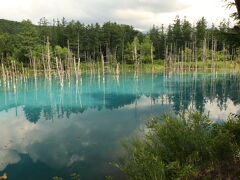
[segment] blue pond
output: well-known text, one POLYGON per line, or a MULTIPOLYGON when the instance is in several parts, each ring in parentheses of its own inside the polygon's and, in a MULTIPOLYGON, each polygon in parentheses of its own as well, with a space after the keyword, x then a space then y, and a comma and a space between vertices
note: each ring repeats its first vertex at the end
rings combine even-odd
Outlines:
POLYGON ((31 78, 26 80, 10 81, 5 85, 1 80, 0 93, 0 175, 6 172, 9 176, 9 180, 49 180, 56 175, 67 179, 71 173, 79 173, 82 180, 95 179, 104 179, 104 177, 113 175, 119 179, 123 178, 121 173, 108 162, 116 162, 121 154, 120 139, 136 134, 149 116, 168 112, 175 114, 188 109, 195 109, 210 114, 211 120, 220 121, 225 119, 229 113, 240 113, 240 76, 236 74, 196 74, 192 73, 176 75, 152 74, 141 74, 136 79, 133 73, 125 73, 117 77, 107 73, 104 78, 94 75, 85 74, 77 82, 74 76, 70 81, 65 80, 63 88, 61 87, 58 79, 54 78, 50 81, 41 76, 37 79, 31 78))

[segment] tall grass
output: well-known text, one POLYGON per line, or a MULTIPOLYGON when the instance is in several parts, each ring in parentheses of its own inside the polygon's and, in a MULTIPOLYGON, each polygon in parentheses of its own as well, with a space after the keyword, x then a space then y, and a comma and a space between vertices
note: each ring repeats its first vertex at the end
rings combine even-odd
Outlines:
MULTIPOLYGON (((214 69, 212 68, 219 69, 239 69, 240 67, 238 63, 229 61, 223 62, 225 61, 216 61, 212 62, 211 60, 206 60, 205 62, 201 61, 198 61, 197 64, 197 68, 200 69, 205 69, 203 68, 210 69, 214 69)), ((180 66, 181 68, 181 66, 185 69, 192 68, 190 69, 195 69, 196 65, 196 62, 182 62, 184 63, 178 62, 180 63, 176 63, 175 66, 180 66)))
POLYGON ((205 115, 195 112, 185 115, 181 115, 178 117, 171 116, 166 114, 159 117, 155 117, 146 124, 147 132, 124 141, 123 145, 125 154, 119 163, 114 165, 126 174, 127 179, 134 180, 149 180, 182 179, 186 180, 199 179, 240 179, 240 118, 232 115, 225 121, 220 123, 212 122, 207 115, 205 115))

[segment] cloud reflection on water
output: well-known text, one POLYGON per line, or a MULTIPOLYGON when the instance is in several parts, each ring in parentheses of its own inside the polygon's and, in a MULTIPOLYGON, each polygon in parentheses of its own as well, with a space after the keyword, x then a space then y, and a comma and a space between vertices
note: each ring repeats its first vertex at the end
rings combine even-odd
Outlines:
POLYGON ((77 169, 86 178, 92 178, 99 175, 112 173, 106 163, 117 159, 119 152, 119 139, 135 133, 142 125, 144 120, 151 114, 158 114, 162 112, 178 112, 187 108, 191 108, 206 112, 211 111, 210 117, 215 120, 219 118, 225 118, 229 112, 237 113, 239 109, 239 100, 238 98, 240 90, 237 76, 231 76, 214 78, 201 76, 197 77, 189 76, 182 77, 174 76, 166 78, 161 75, 145 75, 137 82, 129 76, 125 77, 120 77, 118 86, 111 77, 107 77, 106 84, 100 84, 100 88, 97 80, 93 80, 91 84, 87 84, 89 77, 85 77, 85 83, 79 89, 74 86, 70 89, 66 88, 63 93, 57 88, 49 89, 44 81, 39 81, 38 89, 34 90, 34 84, 29 83, 27 90, 23 89, 16 94, 14 94, 10 91, 8 95, 2 90, 0 92, 0 99, 5 100, 0 102, 0 121, 1 125, 0 138, 0 171, 11 169, 13 163, 17 165, 22 162, 21 155, 24 154, 30 157, 34 166, 40 162, 52 169, 64 169, 68 173, 77 169), (91 170, 91 175, 87 175, 91 170))

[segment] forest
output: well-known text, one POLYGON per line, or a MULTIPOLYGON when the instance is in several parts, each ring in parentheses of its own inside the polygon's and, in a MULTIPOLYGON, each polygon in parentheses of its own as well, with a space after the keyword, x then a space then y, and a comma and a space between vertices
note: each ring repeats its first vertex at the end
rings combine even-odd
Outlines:
POLYGON ((186 18, 181 19, 177 16, 173 22, 167 27, 162 26, 160 27, 154 25, 148 32, 140 32, 133 27, 128 25, 118 24, 114 22, 107 22, 101 25, 99 23, 86 25, 78 21, 67 21, 64 17, 60 20, 41 18, 38 24, 34 25, 30 20, 25 20, 18 22, 4 20, 0 20, 0 58, 2 63, 8 65, 12 60, 17 64, 23 64, 24 67, 31 67, 34 59, 39 69, 43 69, 44 61, 50 61, 54 65, 56 56, 64 62, 71 56, 82 62, 90 62, 103 61, 111 63, 126 63, 130 64, 139 63, 152 63, 156 60, 160 60, 168 63, 175 63, 180 61, 193 62, 210 60, 240 62, 240 35, 231 26, 229 21, 223 20, 220 24, 209 26, 207 20, 203 17, 198 20, 196 24, 191 24, 186 18))
POLYGON ((186 7, 177 0, 140 0, 123 1, 119 0, 91 0, 90 6, 87 1, 67 0, 50 1, 42 0, 39 4, 33 0, 11 0, 8 8, 1 4, 0 35, 0 128, 0 179, 69 180, 114 179, 147 180, 176 180, 222 179, 233 180, 240 179, 240 25, 240 0, 195 1, 181 0, 186 3, 186 7), (123 19, 112 17, 117 22, 94 23, 107 21, 102 13, 102 6, 110 18, 110 11, 122 9, 120 15, 123 19), (79 7, 91 7, 94 15, 88 12, 91 19, 83 17, 79 7), (227 8, 233 8, 233 14, 229 17, 229 11, 221 11, 220 3, 227 8), (133 23, 140 27, 149 27, 149 29, 141 30, 127 23, 133 23), (162 17, 170 16, 174 19, 162 21, 162 17), (157 16, 155 20, 150 17, 146 11, 157 16), (181 14, 186 12, 187 16, 176 16, 181 9, 181 14), (150 22, 164 22, 168 23, 151 25, 150 22), (136 10, 137 17, 128 16, 136 10), (57 19, 46 18, 49 14, 57 19), (21 19, 17 21, 6 20, 9 19, 21 19), (22 16, 30 18, 22 20, 22 16), (169 7, 161 6, 168 3, 169 7), (102 3, 99 10, 98 3, 102 3), (202 12, 207 5, 206 12, 202 12), (27 9, 31 11, 27 16, 27 9), (217 22, 212 24, 214 18, 217 22), (11 8, 15 9, 7 12, 11 8), (223 12, 220 17, 219 12, 223 12))

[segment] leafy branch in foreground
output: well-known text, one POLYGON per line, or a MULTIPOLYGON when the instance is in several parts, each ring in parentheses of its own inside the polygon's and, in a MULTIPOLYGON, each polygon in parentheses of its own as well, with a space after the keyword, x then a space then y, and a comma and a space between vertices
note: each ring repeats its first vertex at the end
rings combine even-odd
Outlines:
POLYGON ((190 113, 176 117, 167 114, 153 118, 146 126, 148 132, 141 135, 142 136, 133 137, 123 142, 124 150, 125 148, 125 156, 121 159, 121 163, 115 165, 126 175, 127 179, 146 180, 150 179, 154 180, 169 179, 238 179, 240 176, 240 117, 230 115, 226 121, 220 123, 212 122, 208 116, 195 112, 190 112, 190 113))

